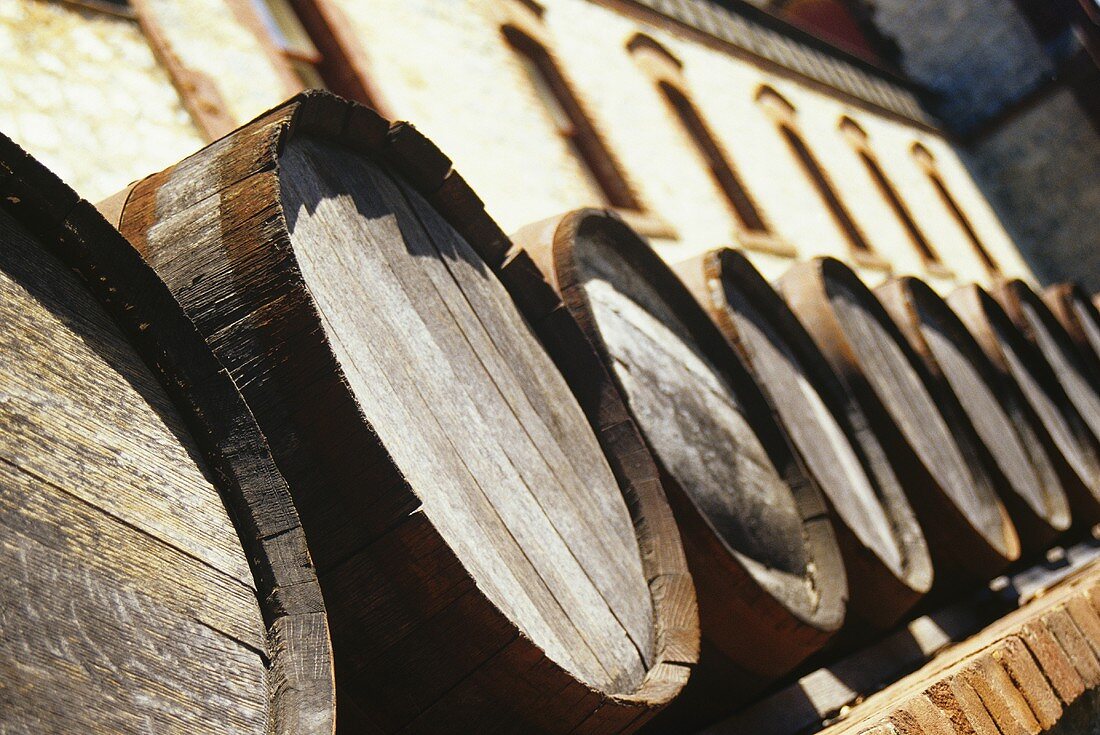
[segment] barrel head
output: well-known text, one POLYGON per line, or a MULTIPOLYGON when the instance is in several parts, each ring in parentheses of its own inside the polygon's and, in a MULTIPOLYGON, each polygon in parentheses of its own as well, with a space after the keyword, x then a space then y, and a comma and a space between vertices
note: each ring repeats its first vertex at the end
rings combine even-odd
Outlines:
POLYGON ((679 692, 698 653, 697 612, 680 540, 651 459, 612 393, 578 401, 569 380, 582 380, 586 344, 551 290, 509 253, 510 244, 444 155, 408 123, 390 125, 368 109, 326 94, 310 93, 297 98, 132 190, 120 222, 170 288, 238 384, 267 436, 301 514, 304 532, 317 561, 331 626, 341 722, 357 728, 550 732, 625 731, 638 726, 679 692))
POLYGON ((1073 524, 1083 527, 1090 526, 1100 519, 1097 502, 1100 497, 1100 459, 1088 429, 1077 412, 1053 370, 1034 344, 1019 330, 996 299, 979 286, 974 284, 956 289, 946 300, 967 327, 995 368, 1003 375, 1015 382, 1025 400, 1025 405, 1038 439, 1053 463, 1070 503, 1073 524))
POLYGON ((1077 346, 1079 354, 1089 367, 1093 386, 1100 386, 1100 311, 1078 283, 1064 283, 1050 286, 1043 291, 1043 298, 1052 312, 1077 346))
POLYGON ((859 404, 838 378, 803 327, 781 298, 741 252, 722 248, 676 265, 675 270, 750 369, 829 504, 847 571, 850 589, 849 622, 854 627, 881 629, 896 623, 932 585, 932 568, 925 539, 899 480, 859 404))
POLYGON ((1 606, 4 610, 0 648, 0 730, 7 732, 161 732, 324 733, 333 728, 334 696, 324 608, 307 549, 302 545, 295 512, 260 433, 228 377, 158 279, 116 230, 47 170, 0 135, 0 437, 1 606))
POLYGON ((905 338, 877 298, 848 267, 835 259, 824 258, 793 266, 778 283, 778 289, 833 367, 859 400, 901 478, 924 531, 936 569, 938 588, 991 578, 1019 555, 1018 537, 995 490, 990 475, 965 434, 957 432, 938 407, 945 399, 928 376, 905 338))
POLYGON ((948 401, 939 408, 950 413, 952 425, 968 425, 973 431, 973 439, 995 479, 995 483, 1028 552, 1035 553, 1045 550, 1055 538, 1068 529, 1071 520, 1068 502, 1052 460, 1038 437, 1024 398, 1015 382, 997 370, 962 322, 941 297, 926 283, 912 276, 888 281, 875 291, 948 401))
POLYGON ((550 223, 535 224, 517 234, 517 244, 539 264, 601 356, 659 464, 682 531, 699 597, 704 649, 700 667, 680 702, 659 720, 666 726, 684 727, 736 705, 822 647, 843 622, 847 587, 837 544, 819 490, 798 459, 743 363, 671 270, 630 227, 606 212, 580 209, 550 223))
POLYGON ((1100 395, 1091 364, 1079 350, 1073 339, 1040 296, 1024 281, 1016 279, 998 285, 994 294, 1018 329, 1028 337, 1047 361, 1079 415, 1091 433, 1093 444, 1100 447, 1100 395))

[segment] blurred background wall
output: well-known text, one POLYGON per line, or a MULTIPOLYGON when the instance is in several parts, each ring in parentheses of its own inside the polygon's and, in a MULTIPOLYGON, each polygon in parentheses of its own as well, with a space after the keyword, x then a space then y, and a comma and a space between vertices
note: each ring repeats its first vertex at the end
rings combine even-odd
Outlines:
POLYGON ((1100 290, 1100 148, 1097 144, 1095 28, 1083 0, 1030 4, 1025 0, 875 0, 769 0, 321 0, 0 0, 0 127, 90 199, 102 199, 135 179, 158 170, 306 87, 324 87, 375 106, 388 116, 412 121, 450 155, 506 231, 583 204, 616 209, 672 262, 723 244, 745 248, 766 275, 777 276, 795 259, 828 253, 853 264, 872 285, 890 274, 917 274, 942 290, 959 283, 1013 275, 1033 280, 1077 278, 1100 290))

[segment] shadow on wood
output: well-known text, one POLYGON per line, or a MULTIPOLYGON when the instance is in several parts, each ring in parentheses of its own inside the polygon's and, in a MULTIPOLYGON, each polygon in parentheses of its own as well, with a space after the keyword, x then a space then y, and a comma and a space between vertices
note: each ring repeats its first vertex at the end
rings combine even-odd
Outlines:
POLYGON ((1064 283, 1051 286, 1044 290, 1043 299, 1078 348, 1079 354, 1089 367, 1093 386, 1100 391, 1100 311, 1078 284, 1072 283, 1064 283))
POLYGON ((902 333, 875 296, 849 268, 836 259, 822 258, 793 266, 778 282, 778 289, 834 369, 857 398, 891 460, 924 531, 935 566, 937 592, 991 578, 1019 556, 1019 542, 1015 530, 993 486, 993 482, 964 427, 952 426, 937 407, 949 400, 927 375, 902 333))
POLYGON ((962 322, 941 297, 924 282, 910 276, 892 280, 878 287, 875 293, 899 326, 933 381, 939 385, 943 401, 938 406, 955 426, 968 424, 976 434, 975 445, 993 476, 1002 500, 1008 508, 1027 554, 1042 552, 1071 525, 1068 501, 1052 461, 1037 436, 1023 397, 1014 381, 997 370, 962 322))
POLYGON ((681 698, 651 724, 653 729, 676 732, 707 721, 733 708, 825 644, 843 622, 847 587, 838 548, 820 493, 791 450, 788 441, 739 358, 672 271, 628 226, 604 211, 582 210, 520 230, 514 240, 534 259, 599 352, 656 457, 680 526, 699 597, 703 644, 700 665, 681 698))
POLYGON ((1036 348, 1016 327, 997 301, 977 284, 959 288, 949 295, 947 301, 975 338, 995 368, 1015 381, 1025 399, 1036 435, 1054 464, 1070 504, 1074 528, 1085 529, 1100 521, 1100 456, 1089 431, 1073 406, 1050 366, 1036 348))
POLYGON ((1093 444, 1100 447, 1100 396, 1092 380, 1091 369, 1078 351, 1072 339, 1037 293, 1021 280, 1015 279, 998 285, 993 294, 1015 325, 1038 349, 1050 366, 1069 399, 1091 433, 1093 444))
POLYGON ((895 624, 931 587, 933 573, 926 542, 899 481, 857 400, 843 385, 790 309, 742 253, 727 248, 710 252, 677 265, 674 269, 712 318, 728 341, 737 349, 828 501, 849 580, 848 625, 860 629, 856 635, 867 636, 867 627, 880 630, 895 624))

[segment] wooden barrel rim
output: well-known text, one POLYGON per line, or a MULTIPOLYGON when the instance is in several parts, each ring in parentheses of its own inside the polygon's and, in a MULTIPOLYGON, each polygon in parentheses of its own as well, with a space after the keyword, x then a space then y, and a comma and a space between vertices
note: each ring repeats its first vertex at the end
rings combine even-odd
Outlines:
POLYGON ((0 135, 0 204, 51 249, 51 254, 76 271, 165 389, 184 420, 218 481, 217 487, 232 518, 253 574, 269 641, 271 714, 274 733, 331 733, 336 718, 332 666, 324 605, 296 512, 283 477, 276 468, 263 436, 229 376, 156 274, 94 208, 6 137, 0 135))
POLYGON ((1030 420, 1048 455, 1056 462, 1060 478, 1070 504, 1073 524, 1090 524, 1100 520, 1100 473, 1089 468, 1100 469, 1100 457, 1080 441, 1080 432, 1087 431, 1049 365, 1034 346, 1016 326, 997 299, 976 283, 956 289, 947 297, 947 303, 962 320, 997 370, 1017 386, 1025 397, 1030 420), (1041 392, 1063 426, 1066 437, 1058 438, 1063 430, 1048 423, 1025 388, 1025 379, 1041 392), (1015 367, 1010 363, 1007 350, 1016 355, 1019 364, 1015 367), (1069 456, 1066 451, 1072 451, 1079 459, 1069 456), (1016 374, 1017 369, 1026 371, 1026 375, 1016 374))
POLYGON ((1018 538, 1003 505, 993 492, 983 466, 966 461, 966 449, 959 445, 951 426, 947 426, 970 473, 981 473, 976 486, 972 475, 964 492, 978 494, 979 501, 992 508, 999 528, 977 528, 971 518, 928 469, 927 460, 911 443, 863 371, 862 362, 850 341, 832 304, 828 283, 836 283, 860 299, 861 305, 899 350, 921 387, 928 392, 933 404, 937 403, 936 389, 905 337, 876 296, 848 266, 835 258, 825 257, 794 265, 778 282, 778 289, 827 357, 834 369, 862 403, 865 412, 896 461, 907 463, 910 469, 897 468, 900 477, 912 470, 928 479, 918 487, 907 485, 909 498, 921 520, 935 564, 944 564, 949 559, 950 571, 941 566, 937 568, 938 578, 966 576, 990 577, 1019 555, 1018 538), (956 530, 952 533, 946 531, 949 526, 956 530))
POLYGON ((1064 328, 1045 302, 1027 283, 1020 279, 1011 279, 998 284, 993 295, 999 301, 1014 324, 1039 351, 1047 361, 1090 435, 1081 441, 1088 441, 1096 451, 1100 451, 1100 395, 1091 377, 1091 370, 1071 336, 1064 328), (1032 310, 1059 355, 1052 356, 1042 343, 1040 331, 1027 316, 1027 309, 1032 310), (1055 362, 1055 358, 1064 360, 1068 375, 1055 362))
POLYGON ((941 394, 950 402, 955 422, 968 424, 988 466, 996 473, 998 487, 1003 488, 1002 497, 1022 536, 1026 533, 1031 550, 1042 550, 1059 534, 1069 528, 1071 519, 1068 501, 1045 450, 1034 436, 1034 428, 1022 412, 1024 399, 1014 382, 1004 379, 958 316, 941 296, 925 282, 914 276, 895 278, 874 291, 899 325, 935 382, 940 385, 941 394), (1017 435, 1016 446, 992 447, 981 437, 972 414, 967 411, 951 385, 945 367, 937 357, 923 330, 926 325, 933 326, 949 339, 970 368, 987 387, 988 396, 997 398, 1003 418, 1017 435), (1040 498, 1029 498, 1003 465, 1012 461, 1018 448, 1044 504, 1042 508, 1035 505, 1040 498))
POLYGON ((1090 367, 1093 385, 1100 391, 1100 311, 1080 285, 1074 282, 1051 285, 1043 291, 1043 299, 1060 324, 1070 336, 1078 348, 1079 355, 1090 367))
MULTIPOLYGON (((440 150, 408 123, 387 121, 371 109, 324 92, 312 91, 300 94, 207 149, 206 158, 218 157, 217 179, 227 188, 250 176, 279 173, 280 159, 291 141, 308 138, 324 141, 377 160, 425 199, 471 247, 502 284, 573 391, 599 442, 630 514, 653 607, 654 654, 641 684, 629 692, 596 691, 547 657, 497 609, 495 624, 515 631, 508 660, 496 658, 496 667, 519 666, 482 687, 489 706, 534 697, 540 702, 536 717, 550 717, 581 732, 597 727, 617 731, 638 727, 679 692, 698 656, 698 625, 694 591, 673 517, 651 460, 616 394, 589 389, 596 357, 552 290, 486 212, 481 201, 440 150), (520 673, 541 658, 538 675, 547 685, 529 693, 520 673), (554 703, 547 700, 549 690, 559 688, 554 703), (553 715, 570 701, 568 714, 553 715)), ((170 175, 203 155, 203 151, 178 165, 141 181, 126 195, 120 209, 120 228, 141 251, 148 251, 147 236, 155 221, 157 191, 170 175)), ((291 248, 288 227, 281 207, 271 227, 247 237, 269 237, 277 246, 271 257, 291 248)), ((299 275, 290 287, 298 311, 315 324, 319 318, 299 275)), ((319 328, 305 338, 330 373, 340 370, 319 328)), ((174 203, 178 209, 196 203, 211 193, 197 188, 174 203)), ((463 715, 480 718, 484 712, 468 700, 463 715)), ((448 715, 437 707, 419 715, 428 718, 448 715)), ((493 606, 478 590, 479 605, 493 606)), ((350 712, 357 712, 355 702, 349 699, 350 712)))
MULTIPOLYGON (((729 294, 735 290, 790 348, 801 371, 808 377, 852 447, 892 527, 892 531, 902 553, 902 573, 897 575, 882 561, 876 550, 864 545, 849 529, 850 543, 859 546, 850 553, 860 555, 859 574, 856 578, 849 567, 850 609, 860 620, 882 626, 893 624, 931 588, 933 572, 926 541, 900 483, 889 461, 872 462, 869 457, 884 457, 884 452, 858 403, 843 385, 809 335, 782 298, 741 251, 723 247, 681 265, 694 271, 688 277, 678 265, 675 270, 684 278, 701 277, 697 294, 707 294, 706 307, 729 343, 744 350, 742 334, 734 321, 729 294), (857 596, 857 585, 868 590, 863 609, 853 609, 857 596), (855 425, 864 426, 864 431, 855 431, 855 425)), ((834 525, 844 527, 845 519, 834 511, 834 525)), ((746 353, 743 358, 750 371, 756 369, 746 353)), ((759 384, 767 379, 757 371, 755 375, 759 384)), ((830 489, 823 486, 822 490, 828 502, 830 489)), ((832 492, 842 492, 847 488, 832 488, 832 492)), ((772 411, 779 421, 777 409, 773 406, 772 411)))
MULTIPOLYGON (((686 544, 706 548, 729 585, 755 602, 749 608, 726 601, 723 609, 736 609, 739 614, 728 619, 732 627, 755 625, 756 618, 788 630, 787 640, 740 641, 740 647, 774 657, 787 648, 794 652, 789 658, 801 658, 819 648, 839 627, 844 619, 847 585, 834 534, 828 525, 813 523, 825 513, 824 499, 802 468, 754 382, 736 355, 670 268, 615 214, 601 210, 583 209, 527 227, 513 237, 539 264, 600 354, 605 367, 613 360, 596 325, 592 307, 577 260, 577 248, 592 229, 609 234, 613 249, 649 281, 734 388, 748 418, 784 482, 794 494, 806 533, 806 550, 815 567, 806 575, 820 594, 816 609, 798 609, 776 599, 761 586, 708 518, 667 473, 662 474, 676 509, 686 544)), ((729 591, 715 591, 694 568, 703 612, 708 606, 701 602, 729 591)), ((718 632, 704 621, 703 638, 713 640, 718 632)), ((610 368, 606 373, 621 393, 624 389, 610 368)), ((747 660, 750 670, 763 662, 747 660)))

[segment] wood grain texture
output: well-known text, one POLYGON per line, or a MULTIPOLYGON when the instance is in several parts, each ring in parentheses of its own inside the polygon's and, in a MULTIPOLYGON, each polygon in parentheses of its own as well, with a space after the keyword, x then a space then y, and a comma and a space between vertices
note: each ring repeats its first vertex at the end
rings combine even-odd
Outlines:
POLYGON ((849 578, 849 625, 882 629, 892 625, 926 593, 932 584, 932 568, 926 542, 899 481, 858 402, 835 376, 825 359, 792 312, 742 253, 723 248, 677 264, 676 272, 744 360, 829 503, 849 578))
POLYGON ((682 730, 721 715, 820 648, 842 624, 847 585, 836 542, 818 490, 791 451, 785 437, 738 358, 677 278, 629 227, 605 211, 581 210, 523 229, 513 237, 530 254, 595 345, 657 459, 681 527, 698 590, 704 646, 700 666, 681 698, 650 725, 655 730, 682 730))
POLYGON ((1100 385, 1095 381, 1091 366, 1080 353, 1072 339, 1039 295, 1024 281, 1017 279, 1000 284, 993 293, 1016 326, 1038 349, 1045 358, 1077 411, 1092 434, 1094 444, 1100 441, 1100 385))
POLYGON ((1081 358, 1089 366, 1092 384, 1095 388, 1100 389, 1100 310, 1089 298, 1081 286, 1075 283, 1062 283, 1047 287, 1043 293, 1044 301, 1074 342, 1081 358))
POLYGON ((912 277, 890 280, 875 291, 927 369, 928 375, 954 400, 947 406, 958 422, 969 422, 980 441, 978 448, 994 475, 995 483, 1028 552, 1033 553, 1045 550, 1055 538, 1068 529, 1071 521, 1069 504, 1053 463, 1038 438, 1024 406, 1024 399, 1014 382, 1000 375, 966 327, 941 297, 924 282, 912 277))
POLYGON ((224 731, 266 733, 323 733, 332 731, 333 700, 325 615, 307 552, 294 544, 295 515, 264 443, 231 382, 152 271, 95 210, 7 139, 0 136, 0 443, 0 560, 6 572, 0 585, 0 731, 9 732, 224 731), (277 644, 273 637, 289 622, 298 630, 277 644))
POLYGON ((950 400, 931 380, 889 314, 853 272, 837 260, 824 258, 793 266, 778 282, 778 289, 834 369, 857 398, 886 449, 924 531, 935 566, 938 590, 991 577, 1020 555, 1018 538, 972 439, 952 417, 945 417, 938 406, 949 406, 950 400))
POLYGON ((440 151, 405 123, 390 125, 368 109, 327 94, 306 93, 133 189, 121 213, 121 227, 168 285, 233 376, 267 436, 302 517, 305 537, 317 561, 332 632, 340 729, 348 731, 620 732, 640 725, 681 689, 698 652, 697 612, 680 540, 651 459, 615 393, 585 391, 595 357, 546 284, 533 274, 440 151))
POLYGON ((1052 461, 1069 501, 1074 525, 1081 528, 1090 527, 1100 519, 1100 457, 1090 431, 1074 407, 1057 377, 1036 346, 1027 339, 993 297, 977 285, 959 288, 948 296, 947 302, 962 320, 997 370, 1016 383, 1026 402, 1026 408, 1037 438, 1052 461))

